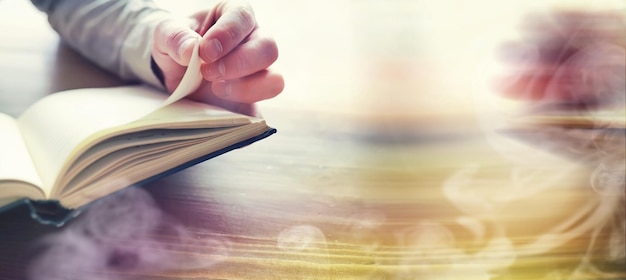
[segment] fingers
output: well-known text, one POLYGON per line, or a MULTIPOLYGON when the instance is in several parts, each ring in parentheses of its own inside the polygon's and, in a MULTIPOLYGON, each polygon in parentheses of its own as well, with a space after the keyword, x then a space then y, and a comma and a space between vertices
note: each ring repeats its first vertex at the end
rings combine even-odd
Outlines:
POLYGON ((213 82, 211 88, 213 93, 218 97, 222 99, 227 100, 244 103, 252 103, 274 97, 280 93, 284 87, 284 81, 282 75, 268 70, 263 70, 252 75, 236 80, 222 80, 213 82))
POLYGON ((252 9, 248 3, 237 1, 226 1, 217 5, 209 18, 216 21, 205 33, 201 42, 199 52, 201 59, 208 63, 214 62, 229 53, 241 43, 256 28, 256 20, 252 9))
POLYGON ((280 93, 284 87, 284 81, 282 75, 270 70, 264 70, 249 76, 237 80, 210 82, 203 83, 200 88, 190 95, 189 98, 197 101, 216 105, 222 107, 227 107, 223 104, 239 103, 237 104, 251 104, 256 102, 274 97, 280 93))
MULTIPOLYGON (((551 84, 552 78, 552 73, 545 73, 545 71, 538 70, 534 73, 520 73, 500 78, 497 82, 497 89, 503 94, 508 97, 523 100, 534 100, 532 101, 546 100, 546 89, 551 84)), ((557 99, 562 99, 567 98, 564 92, 559 94, 557 99)))
POLYGON ((156 26, 154 36, 154 47, 157 52, 163 55, 167 55, 178 64, 184 66, 188 65, 192 53, 195 40, 199 39, 200 35, 190 28, 191 22, 187 22, 180 20, 169 19, 161 22, 156 26))
POLYGON ((187 97, 192 100, 199 102, 211 104, 231 111, 247 115, 254 116, 258 117, 255 105, 251 103, 245 103, 233 101, 222 99, 214 95, 211 89, 211 83, 203 83, 200 88, 187 97))
POLYGON ((203 77, 207 80, 211 81, 222 80, 228 80, 248 76, 267 68, 273 64, 278 57, 278 49, 274 40, 270 37, 261 35, 257 28, 250 36, 246 42, 236 48, 230 53, 221 59, 212 63, 204 64, 201 69, 203 77))
POLYGON ((177 87, 180 82, 185 71, 185 66, 188 65, 193 51, 193 44, 201 36, 190 28, 189 23, 181 20, 168 19, 161 22, 155 27, 153 38, 152 56, 164 75, 164 79, 165 87, 171 92, 177 87))
POLYGON ((199 55, 203 62, 201 71, 205 80, 202 86, 189 98, 252 115, 254 107, 249 104, 271 98, 279 94, 284 89, 284 81, 281 75, 268 69, 278 58, 278 49, 273 38, 261 33, 256 25, 256 20, 252 9, 246 2, 233 0, 220 3, 211 12, 203 11, 193 16, 191 23, 180 20, 167 20, 162 22, 155 28, 153 50, 153 57, 164 74, 167 89, 172 92, 180 82, 193 52, 193 43, 200 37, 199 55))

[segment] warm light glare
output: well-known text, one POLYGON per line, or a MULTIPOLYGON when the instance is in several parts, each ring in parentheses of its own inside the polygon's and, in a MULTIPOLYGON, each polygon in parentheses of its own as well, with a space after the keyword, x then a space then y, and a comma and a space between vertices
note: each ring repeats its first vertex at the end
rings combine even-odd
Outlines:
MULTIPOLYGON (((283 279, 543 279, 548 280, 625 279, 625 206, 626 137, 620 123, 625 99, 625 2, 617 0, 535 0, 482 0, 478 1, 376 0, 304 1, 266 0, 252 2, 261 26, 276 37, 281 54, 276 65, 285 75, 286 89, 280 97, 259 104, 271 124, 283 128, 287 145, 278 149, 268 145, 251 151, 271 153, 273 162, 244 166, 225 156, 202 180, 187 183, 210 188, 206 192, 212 203, 189 206, 187 215, 215 228, 215 232, 190 230, 166 217, 146 193, 131 191, 108 199, 137 199, 123 220, 97 214, 106 203, 97 206, 62 233, 42 241, 48 252, 33 262, 32 279, 47 279, 50 266, 60 275, 70 271, 57 265, 59 259, 75 261, 87 270, 101 271, 113 268, 116 273, 164 273, 183 270, 190 277, 222 279, 236 274, 244 278, 267 279, 288 275, 283 279), (313 123, 311 135, 290 136, 290 129, 302 124, 297 117, 313 123), (541 123, 565 112, 574 119, 568 125, 552 126, 541 123), (618 121, 604 122, 589 115, 608 109, 618 121), (110 231, 102 231, 96 220, 105 218, 110 231), (196 217, 195 206, 212 215, 196 217), (245 181, 247 174, 269 174, 245 181), (94 226, 104 236, 90 236, 94 226), (125 232, 128 226, 141 231, 125 232), (195 241, 205 236, 208 243, 195 241), (278 117, 291 112, 287 120, 278 117), (121 239, 128 245, 111 242, 121 239)), ((161 0, 163 5, 184 16, 206 2, 161 0)))

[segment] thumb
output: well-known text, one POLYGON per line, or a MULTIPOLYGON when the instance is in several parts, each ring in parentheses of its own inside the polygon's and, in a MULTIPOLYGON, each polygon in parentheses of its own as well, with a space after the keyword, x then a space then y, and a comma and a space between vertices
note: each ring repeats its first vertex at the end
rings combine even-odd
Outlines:
POLYGON ((169 19, 161 22, 156 26, 154 34, 154 46, 157 51, 168 56, 180 65, 187 66, 189 63, 192 53, 194 44, 201 36, 190 28, 190 23, 181 20, 173 19, 169 19))

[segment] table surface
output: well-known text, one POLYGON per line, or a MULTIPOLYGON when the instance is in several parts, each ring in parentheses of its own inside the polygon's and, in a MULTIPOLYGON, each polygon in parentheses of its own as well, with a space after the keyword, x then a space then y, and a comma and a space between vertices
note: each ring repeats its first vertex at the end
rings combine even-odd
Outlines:
MULTIPOLYGON (((592 266, 608 271, 607 280, 626 276, 622 268, 605 260, 624 254, 618 219, 624 217, 623 195, 606 195, 598 189, 598 173, 605 174, 613 138, 591 138, 586 130, 538 129, 506 134, 497 129, 522 105, 497 98, 484 84, 489 84, 486 68, 489 46, 528 9, 538 6, 519 3, 513 8, 496 1, 483 1, 501 13, 482 13, 457 1, 441 1, 436 4, 412 1, 338 1, 334 2, 273 0, 254 3, 259 22, 274 32, 282 54, 276 65, 285 75, 286 87, 281 97, 258 104, 263 116, 280 132, 265 140, 195 166, 140 188, 132 188, 81 214, 78 219, 61 228, 36 224, 23 209, 0 214, 0 279, 21 279, 25 273, 36 279, 66 279, 59 276, 78 272, 82 279, 489 279, 489 275, 512 279, 563 279, 597 272, 592 266)), ((0 28, 4 37, 0 46, 0 111, 16 116, 40 97, 68 88, 120 86, 120 81, 89 63, 64 45, 46 23, 46 18, 25 1, 1 0, 0 5, 0 28)), ((186 7, 162 0, 162 5, 188 13, 202 1, 190 1, 186 7)))

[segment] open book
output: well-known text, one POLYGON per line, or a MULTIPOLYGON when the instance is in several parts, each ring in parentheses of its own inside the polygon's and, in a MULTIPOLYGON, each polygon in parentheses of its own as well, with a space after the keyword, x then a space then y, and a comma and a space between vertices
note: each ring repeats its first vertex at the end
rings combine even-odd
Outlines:
POLYGON ((183 98, 198 87, 202 79, 199 68, 200 64, 196 46, 192 60, 179 87, 169 97, 164 93, 146 86, 134 86, 110 88, 78 89, 56 93, 45 97, 30 107, 16 119, 0 113, 0 208, 22 199, 39 200, 56 200, 66 208, 77 208, 130 185, 181 169, 232 149, 243 146, 272 134, 275 130, 267 126, 264 120, 234 113, 205 104, 194 102, 183 98))

